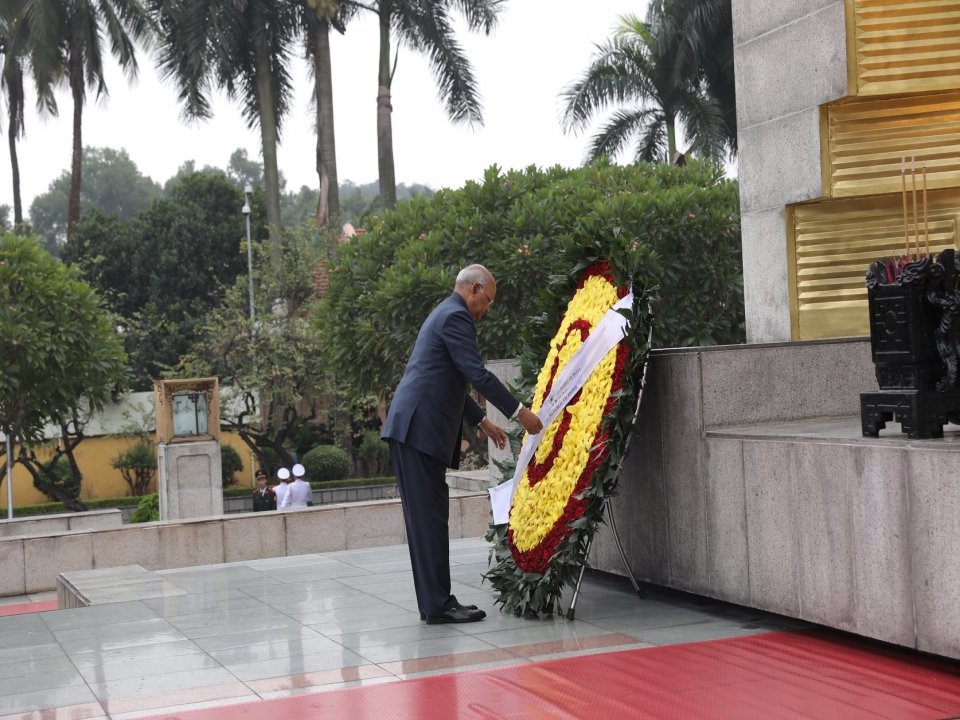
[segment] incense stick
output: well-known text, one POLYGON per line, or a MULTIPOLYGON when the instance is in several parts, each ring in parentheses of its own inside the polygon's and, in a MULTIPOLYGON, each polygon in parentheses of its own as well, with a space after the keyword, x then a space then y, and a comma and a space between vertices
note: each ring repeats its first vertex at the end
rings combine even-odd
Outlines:
POLYGON ((903 208, 903 219, 904 237, 906 249, 906 256, 908 259, 911 255, 911 251, 909 238, 908 219, 908 206, 907 193, 905 156, 902 156, 901 161, 902 198, 903 208))
POLYGON ((911 161, 912 194, 913 204, 914 237, 916 248, 916 254, 918 261, 920 258, 919 226, 918 219, 917 192, 915 166, 915 156, 912 156, 911 161))
POLYGON ((902 188, 903 210, 903 215, 905 242, 906 248, 906 257, 910 258, 910 247, 908 227, 908 216, 907 193, 905 171, 905 157, 903 155, 901 165, 902 188))
POLYGON ((925 229, 925 250, 927 255, 930 256, 929 233, 928 200, 927 185, 927 176, 926 161, 922 161, 923 193, 923 209, 925 229))

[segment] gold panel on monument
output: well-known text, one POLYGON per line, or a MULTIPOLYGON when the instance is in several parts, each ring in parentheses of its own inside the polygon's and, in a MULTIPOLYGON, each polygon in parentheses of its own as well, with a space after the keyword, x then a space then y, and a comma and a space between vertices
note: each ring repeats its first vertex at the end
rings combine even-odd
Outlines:
POLYGON ((825 195, 836 197, 861 196, 901 191, 901 157, 916 155, 918 172, 921 159, 927 162, 929 189, 937 189, 960 186, 960 91, 880 100, 857 100, 840 102, 824 107, 825 133, 825 195))
MULTIPOLYGON (((905 252, 902 199, 899 194, 869 198, 828 200, 790 207, 792 222, 788 224, 791 282, 795 340, 869 335, 867 300, 864 276, 867 266, 879 258, 900 256, 905 252)), ((960 188, 929 193, 930 248, 933 253, 957 245, 957 225, 960 218, 960 188)), ((921 209, 920 235, 923 246, 923 217, 921 209)), ((913 242, 912 212, 909 231, 913 242)))
POLYGON ((960 88, 960 0, 847 0, 848 16, 852 12, 854 23, 851 53, 856 69, 850 78, 852 95, 874 95, 922 92, 960 88))

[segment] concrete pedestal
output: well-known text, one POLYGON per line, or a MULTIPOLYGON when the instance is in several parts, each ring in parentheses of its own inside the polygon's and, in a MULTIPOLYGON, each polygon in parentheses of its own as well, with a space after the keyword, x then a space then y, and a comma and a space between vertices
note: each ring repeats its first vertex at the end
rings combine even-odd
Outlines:
POLYGON ((220 445, 218 441, 203 441, 199 442, 158 444, 160 520, 176 520, 201 517, 219 516, 223 514, 223 501, 220 445))

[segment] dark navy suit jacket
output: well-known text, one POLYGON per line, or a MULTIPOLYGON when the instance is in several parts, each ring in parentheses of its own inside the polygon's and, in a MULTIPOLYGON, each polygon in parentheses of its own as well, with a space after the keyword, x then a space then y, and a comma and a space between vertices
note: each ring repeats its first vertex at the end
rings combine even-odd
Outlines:
POLYGON ((483 411, 468 394, 468 384, 472 384, 485 399, 509 418, 514 414, 520 403, 491 372, 485 368, 477 347, 474 321, 468 311, 465 300, 455 292, 434 309, 421 328, 413 352, 393 399, 382 435, 383 439, 392 439, 408 445, 455 468, 459 466, 462 420, 476 426, 484 419, 483 411))

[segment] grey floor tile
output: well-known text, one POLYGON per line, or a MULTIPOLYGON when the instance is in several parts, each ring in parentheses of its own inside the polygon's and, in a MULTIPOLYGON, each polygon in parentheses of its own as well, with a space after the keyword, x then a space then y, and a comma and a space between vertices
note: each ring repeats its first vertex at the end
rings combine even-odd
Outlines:
POLYGON ((260 631, 275 631, 285 629, 299 628, 301 624, 291 618, 278 614, 272 614, 253 619, 241 619, 225 621, 215 621, 203 625, 185 628, 181 630, 184 636, 194 640, 214 636, 223 636, 233 634, 241 634, 245 635, 260 631))
POLYGON ((108 640, 121 637, 135 638, 148 637, 155 633, 169 631, 173 629, 171 624, 165 619, 154 616, 148 619, 131 620, 118 623, 100 624, 52 631, 57 640, 63 644, 86 640, 108 640))
POLYGON ((409 626, 417 626, 420 622, 418 612, 405 611, 401 613, 390 615, 383 615, 377 614, 372 617, 368 615, 352 620, 347 620, 309 624, 309 627, 324 635, 330 637, 363 631, 376 631, 409 626))
MULTIPOLYGON (((40 614, 43 623, 52 631, 59 631, 129 622, 133 621, 154 619, 158 617, 155 611, 144 603, 139 601, 133 601, 106 605, 96 605, 87 607, 54 611, 40 614)), ((2 624, 0 624, 0 632, 2 632, 2 624)))
POLYGON ((190 593, 205 593, 228 590, 243 590, 249 588, 260 588, 278 584, 282 581, 271 577, 262 576, 258 577, 246 577, 214 579, 171 580, 174 584, 190 593))
POLYGON ((306 655, 299 655, 256 662, 226 665, 227 669, 241 681, 247 681, 350 667, 367 663, 358 653, 342 648, 306 655))
POLYGON ((482 621, 473 623, 457 624, 449 626, 464 634, 473 635, 503 631, 526 630, 533 628, 540 630, 545 626, 568 622, 558 617, 542 619, 524 618, 501 612, 495 609, 482 608, 487 611, 487 617, 482 621))
POLYGON ((172 641, 143 645, 109 649, 88 651, 72 652, 69 655, 75 666, 81 670, 98 665, 125 662, 134 663, 157 658, 168 660, 172 663, 176 663, 176 658, 183 655, 193 654, 202 651, 199 647, 191 641, 181 637, 172 641))
POLYGON ((37 630, 18 631, 7 633, 0 635, 0 649, 9 650, 16 648, 28 648, 36 646, 41 646, 56 642, 54 635, 47 629, 37 630))
POLYGON ((216 685, 235 683, 237 679, 224 668, 208 668, 199 670, 166 673, 158 675, 146 676, 89 684, 90 688, 99 700, 108 700, 135 696, 175 692, 179 690, 216 685))
MULTIPOLYGON (((610 634, 609 630, 582 622, 569 622, 565 621, 555 622, 548 621, 536 627, 532 626, 487 632, 477 633, 472 636, 479 638, 493 646, 501 648, 508 648, 513 646, 554 641, 582 637, 591 637, 599 635, 610 634)), ((475 624, 483 626, 483 621, 475 624)))
POLYGON ((244 591, 238 590, 225 590, 213 592, 143 600, 143 604, 152 609, 161 617, 169 617, 218 609, 222 607, 245 606, 251 606, 251 596, 244 591))
POLYGON ((253 631, 246 633, 236 633, 198 638, 195 644, 207 652, 228 648, 283 642, 293 642, 310 638, 319 638, 322 634, 298 624, 291 627, 277 629, 253 631))
POLYGON ((69 669, 57 670, 17 677, 10 677, 0 680, 0 696, 4 696, 41 691, 46 691, 76 685, 83 685, 84 681, 79 672, 71 666, 69 669))
POLYGON ((179 672, 221 667, 216 660, 197 648, 194 653, 132 661, 128 660, 118 662, 89 665, 80 668, 80 674, 87 683, 101 683, 124 679, 165 674, 171 672, 179 672))
POLYGON ((337 637, 337 642, 350 649, 359 649, 381 645, 394 645, 406 643, 413 643, 445 637, 454 637, 463 636, 454 625, 428 625, 424 622, 418 625, 382 630, 344 634, 337 637))
POLYGON ((617 632, 629 633, 640 630, 700 624, 712 622, 714 618, 705 613, 685 608, 670 608, 641 614, 629 615, 622 615, 595 619, 590 621, 593 624, 617 632))
POLYGON ((265 559, 247 562, 246 565, 260 572, 264 572, 269 569, 285 567, 292 567, 302 565, 314 565, 332 561, 324 556, 317 554, 309 554, 265 559))
POLYGON ((732 624, 726 621, 714 621, 691 625, 664 627, 640 630, 624 633, 647 643, 655 645, 670 645, 744 636, 764 633, 770 631, 762 628, 744 628, 738 624, 732 624))
POLYGON ((49 643, 44 644, 16 647, 0 647, 0 664, 5 664, 21 662, 28 662, 36 660, 60 657, 65 654, 63 650, 51 634, 49 643))
POLYGON ((295 572, 291 568, 290 572, 277 572, 274 577, 275 582, 294 583, 325 579, 334 579, 360 576, 369 574, 366 570, 343 563, 336 563, 295 572))
POLYGON ((92 691, 85 684, 68 686, 49 690, 31 691, 0 697, 0 715, 12 715, 16 713, 26 713, 87 703, 97 702, 97 699, 92 691))
POLYGON ((412 574, 408 569, 399 571, 379 574, 373 574, 344 578, 339 581, 346 585, 361 589, 365 589, 371 586, 378 586, 382 583, 401 581, 410 581, 412 584, 412 574))
POLYGON ((113 650, 157 644, 164 644, 185 639, 184 635, 170 626, 169 630, 159 628, 153 631, 146 631, 129 635, 120 634, 108 637, 88 637, 68 641, 60 640, 61 647, 71 656, 76 653, 102 653, 113 650))
POLYGON ((274 612, 269 608, 258 601, 253 604, 239 607, 227 607, 208 610, 203 612, 183 615, 178 615, 166 618, 169 623, 182 632, 207 626, 214 623, 218 623, 259 619, 274 612))
POLYGON ((424 640, 417 642, 405 642, 359 648, 357 652, 371 662, 376 663, 390 662, 420 658, 493 650, 494 646, 476 637, 462 635, 458 637, 447 637, 424 640))
MULTIPOLYGON (((30 595, 14 595, 10 596, 0 597, 0 606, 3 606, 15 604, 24 604, 32 602, 30 595)), ((52 599, 56 599, 56 594, 55 592, 52 599)))
POLYGON ((73 670, 74 666, 71 660, 57 645, 58 654, 49 657, 33 659, 20 658, 15 661, 0 664, 0 679, 16 678, 31 675, 62 671, 73 670))
POLYGON ((222 665, 227 665, 269 661, 274 659, 327 652, 342 649, 342 645, 326 637, 315 634, 313 636, 293 638, 272 642, 210 650, 208 654, 222 665))
MULTIPOLYGON (((28 613, 26 614, 0 617, 0 636, 6 636, 14 633, 35 631, 47 629, 41 617, 44 613, 28 613)), ((57 614, 55 612, 47 614, 57 614)))
POLYGON ((272 607, 280 608, 291 607, 299 603, 306 603, 331 600, 343 598, 339 601, 345 603, 356 602, 358 598, 368 597, 366 593, 354 588, 341 585, 337 587, 314 589, 304 589, 287 593, 265 596, 260 599, 265 604, 272 607))
POLYGON ((348 587, 348 583, 335 579, 321 578, 321 579, 290 583, 286 582, 261 588, 249 588, 242 591, 248 595, 262 600, 292 593, 314 592, 348 587))
POLYGON ((383 618, 400 615, 407 615, 416 610, 415 603, 412 610, 370 597, 366 596, 362 602, 355 602, 352 606, 331 608, 327 610, 320 610, 301 613, 289 613, 290 617, 305 625, 312 625, 328 623, 339 623, 357 621, 362 621, 372 618, 383 618))

